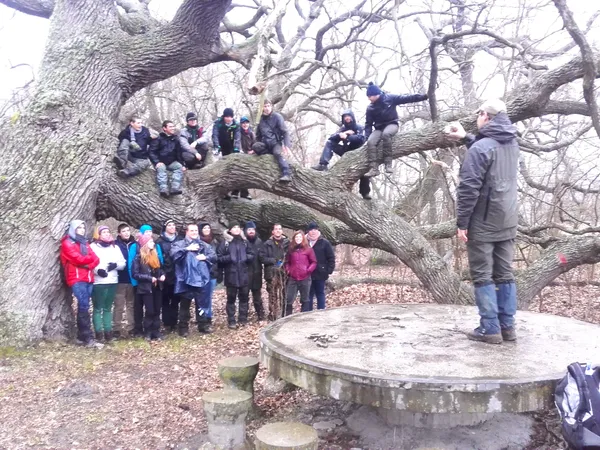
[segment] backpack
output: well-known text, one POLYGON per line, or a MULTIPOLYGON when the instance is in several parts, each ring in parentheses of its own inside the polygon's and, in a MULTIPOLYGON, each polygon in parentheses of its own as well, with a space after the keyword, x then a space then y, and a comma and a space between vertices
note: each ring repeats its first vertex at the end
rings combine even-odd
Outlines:
POLYGON ((570 449, 579 450, 600 450, 600 365, 573 363, 568 366, 567 375, 558 382, 555 392, 555 403, 561 418, 562 428, 562 434, 570 449))

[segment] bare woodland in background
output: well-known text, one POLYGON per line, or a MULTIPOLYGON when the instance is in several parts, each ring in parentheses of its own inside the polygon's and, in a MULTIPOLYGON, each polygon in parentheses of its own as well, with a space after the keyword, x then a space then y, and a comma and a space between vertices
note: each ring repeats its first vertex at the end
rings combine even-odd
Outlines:
POLYGON ((0 249, 0 343, 63 335, 69 327, 68 295, 59 277, 58 243, 67 222, 76 216, 90 222, 111 217, 139 226, 142 222, 158 226, 167 216, 225 226, 231 221, 256 220, 263 235, 275 221, 295 230, 314 218, 334 244, 345 244, 342 260, 351 264, 357 246, 374 250, 377 259, 391 255, 408 268, 394 282, 420 283, 438 303, 472 303, 472 292, 466 280, 464 247, 455 241, 455 193, 458 169, 464 148, 453 146, 441 133, 447 122, 459 119, 468 130, 475 131, 475 109, 485 97, 504 97, 512 120, 518 123, 522 153, 519 187, 521 204, 517 259, 520 308, 527 308, 546 285, 597 283, 593 265, 600 261, 599 216, 600 170, 597 161, 600 121, 594 87, 600 55, 592 46, 598 35, 598 12, 574 19, 566 0, 530 2, 508 0, 501 2, 459 0, 387 1, 288 0, 184 1, 171 20, 151 16, 147 0, 0 0, 1 4, 51 20, 47 49, 40 72, 0 108, 4 118, 0 135, 0 231, 12 239, 0 249), (152 129, 168 118, 182 124, 187 111, 196 111, 205 129, 227 106, 255 121, 265 95, 286 118, 292 137, 293 184, 277 184, 278 168, 269 158, 229 157, 188 175, 182 199, 160 199, 151 172, 125 182, 117 178, 110 159, 116 147, 116 133, 133 113, 141 114, 152 129), (374 201, 364 202, 352 187, 367 168, 365 151, 355 151, 336 161, 327 174, 313 171, 326 138, 338 127, 342 109, 352 108, 362 123, 367 102, 364 88, 372 80, 391 93, 428 93, 430 102, 401 108, 401 128, 394 142, 394 174, 373 180, 374 201), (223 193, 242 186, 258 190, 255 201, 221 201, 223 193), (22 277, 32 271, 40 276, 22 277))

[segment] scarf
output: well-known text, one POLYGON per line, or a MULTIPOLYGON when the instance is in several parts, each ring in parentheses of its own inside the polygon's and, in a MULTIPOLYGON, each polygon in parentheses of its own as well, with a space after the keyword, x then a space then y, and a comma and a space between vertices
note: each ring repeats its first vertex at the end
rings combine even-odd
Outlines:
POLYGON ((176 234, 170 236, 165 232, 164 231, 161 235, 163 238, 170 242, 173 242, 176 238, 177 237, 176 234))
POLYGON ((87 255, 87 239, 83 236, 77 234, 76 229, 81 225, 85 223, 80 220, 74 220, 69 224, 68 235, 73 241, 80 243, 80 251, 82 255, 87 255))

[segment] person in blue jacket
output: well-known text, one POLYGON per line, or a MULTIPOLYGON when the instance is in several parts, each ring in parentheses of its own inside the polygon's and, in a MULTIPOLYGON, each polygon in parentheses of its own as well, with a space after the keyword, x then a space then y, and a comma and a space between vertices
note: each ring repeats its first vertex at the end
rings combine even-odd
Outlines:
MULTIPOLYGON (((140 303, 136 294, 134 301, 134 324, 132 333, 133 337, 144 337, 143 324, 143 303, 140 303)), ((129 248, 127 262, 127 268, 134 291, 138 284, 137 280, 133 278, 132 271, 132 267, 135 257, 139 251, 139 247, 137 242, 129 244, 129 248)), ((140 227, 140 235, 152 236, 152 226, 145 224, 140 227)), ((164 260, 161 247, 157 245, 156 249, 160 263, 164 265, 164 260)))
POLYGON ((207 303, 207 290, 211 290, 211 267, 217 263, 217 257, 211 245, 204 242, 199 238, 198 225, 194 223, 186 224, 186 234, 184 239, 174 242, 171 247, 170 253, 175 266, 175 293, 180 295, 180 305, 178 321, 178 332, 180 336, 185 337, 189 335, 190 306, 192 300, 195 300, 198 329, 199 333, 211 333, 209 318, 205 312, 209 305, 207 303))
POLYGON ((365 177, 374 177, 379 175, 379 159, 377 153, 377 146, 381 140, 384 164, 386 173, 393 173, 392 164, 392 137, 397 134, 399 127, 397 106, 402 104, 413 103, 423 101, 428 99, 427 95, 416 94, 412 95, 394 95, 383 92, 378 86, 370 82, 367 89, 367 94, 368 98, 371 103, 367 108, 366 113, 366 119, 365 132, 367 140, 367 146, 370 169, 365 175, 365 177))

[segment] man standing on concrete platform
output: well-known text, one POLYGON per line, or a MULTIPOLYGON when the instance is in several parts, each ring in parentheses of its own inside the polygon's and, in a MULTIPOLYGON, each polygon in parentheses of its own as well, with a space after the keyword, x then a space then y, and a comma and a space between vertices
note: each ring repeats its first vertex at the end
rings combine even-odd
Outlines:
POLYGON ((449 138, 457 141, 462 140, 469 148, 460 170, 460 181, 457 191, 457 217, 458 237, 467 244, 470 273, 475 289, 475 297, 481 318, 479 327, 467 334, 469 339, 496 344, 517 339, 513 322, 517 307, 516 288, 512 266, 518 220, 517 178, 519 158, 519 147, 516 140, 517 130, 508 117, 505 103, 497 99, 485 101, 477 112, 477 126, 479 131, 477 136, 467 134, 459 123, 450 124, 446 129, 449 138))

